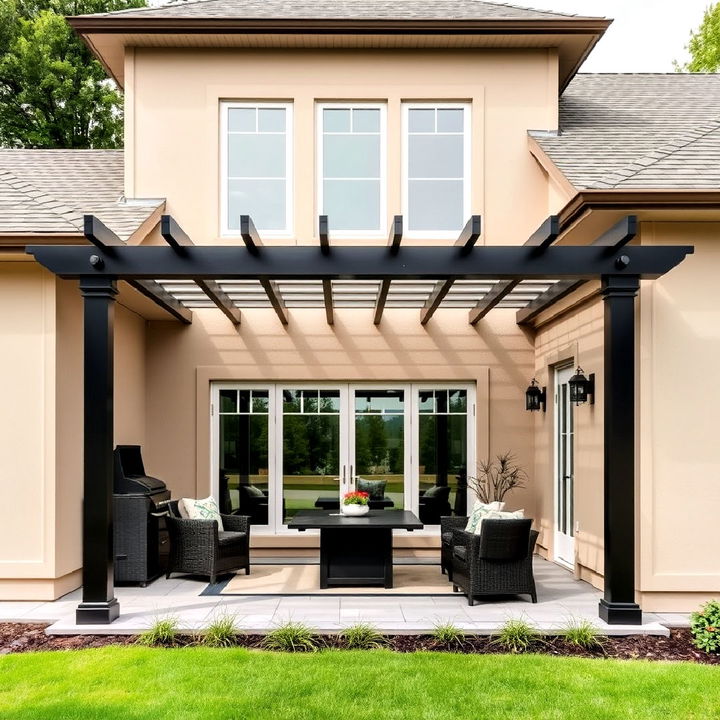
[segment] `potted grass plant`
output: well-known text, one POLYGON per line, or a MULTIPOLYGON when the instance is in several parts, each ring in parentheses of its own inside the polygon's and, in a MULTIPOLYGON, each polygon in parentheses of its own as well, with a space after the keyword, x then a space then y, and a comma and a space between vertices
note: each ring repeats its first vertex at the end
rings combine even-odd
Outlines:
POLYGON ((367 514, 369 510, 369 494, 365 492, 355 491, 344 494, 341 510, 344 515, 351 516, 361 516, 367 514))

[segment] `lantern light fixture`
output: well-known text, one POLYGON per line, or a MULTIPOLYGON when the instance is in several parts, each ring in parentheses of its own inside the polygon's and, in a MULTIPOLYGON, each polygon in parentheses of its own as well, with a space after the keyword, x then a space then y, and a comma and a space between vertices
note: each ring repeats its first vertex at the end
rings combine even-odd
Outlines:
POLYGON ((594 405, 595 387, 595 375, 591 373, 589 377, 585 377, 584 372, 580 366, 578 366, 575 373, 568 382, 570 398, 570 402, 578 406, 587 402, 594 405))
POLYGON ((533 378, 526 391, 526 410, 531 411, 546 411, 546 387, 540 388, 538 381, 534 378, 533 378))

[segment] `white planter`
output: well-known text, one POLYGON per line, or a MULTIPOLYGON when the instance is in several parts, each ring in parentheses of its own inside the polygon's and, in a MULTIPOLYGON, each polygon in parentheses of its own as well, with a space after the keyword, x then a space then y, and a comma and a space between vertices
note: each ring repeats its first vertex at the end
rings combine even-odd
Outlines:
POLYGON ((347 504, 341 504, 341 511, 343 515, 350 516, 362 516, 367 514, 369 510, 369 505, 347 504))

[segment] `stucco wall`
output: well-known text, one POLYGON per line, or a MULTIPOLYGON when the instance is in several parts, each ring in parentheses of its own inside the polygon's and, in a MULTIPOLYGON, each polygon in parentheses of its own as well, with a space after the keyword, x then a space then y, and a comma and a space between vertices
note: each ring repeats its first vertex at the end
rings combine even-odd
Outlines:
POLYGON ((401 212, 401 100, 464 100, 472 103, 472 212, 483 214, 485 243, 522 243, 547 214, 548 190, 542 171, 527 150, 527 130, 557 127, 557 58, 554 50, 398 51, 328 51, 192 50, 139 48, 128 51, 126 59, 126 194, 131 197, 167 197, 167 207, 197 244, 218 242, 220 189, 219 103, 222 99, 291 101, 294 106, 294 142, 295 234, 297 243, 316 244, 317 212, 315 197, 315 102, 321 100, 370 100, 387 102, 387 134, 388 218, 401 212))

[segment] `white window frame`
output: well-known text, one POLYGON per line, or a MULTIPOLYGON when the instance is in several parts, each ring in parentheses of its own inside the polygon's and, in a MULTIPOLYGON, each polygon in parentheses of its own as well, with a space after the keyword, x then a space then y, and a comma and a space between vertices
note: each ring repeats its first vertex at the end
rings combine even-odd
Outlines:
POLYGON ((294 234, 294 176, 293 163, 294 149, 293 136, 294 132, 293 113, 293 104, 289 102, 243 101, 221 101, 220 108, 220 138, 221 170, 220 185, 221 189, 220 208, 220 237, 240 238, 240 229, 230 229, 228 222, 228 197, 229 187, 228 146, 229 126, 228 122, 229 110, 234 109, 284 109, 286 113, 286 127, 285 131, 286 143, 286 228, 278 230, 257 230, 262 237, 270 239, 291 239, 294 234))
POLYGON ((422 101, 420 102, 402 102, 402 212, 406 220, 405 237, 411 239, 457 239, 462 226, 455 231, 410 230, 409 197, 409 112, 412 109, 463 109, 463 225, 471 216, 471 169, 472 163, 471 140, 471 120, 472 104, 468 102, 446 102, 422 101))
POLYGON ((388 232, 387 227, 387 104, 379 102, 317 102, 316 107, 316 186, 318 215, 327 214, 324 212, 323 183, 324 179, 323 170, 324 133, 323 110, 328 109, 380 109, 380 227, 376 230, 357 230, 345 231, 333 228, 333 219, 329 216, 329 231, 332 237, 340 239, 370 239, 385 238, 388 232))

